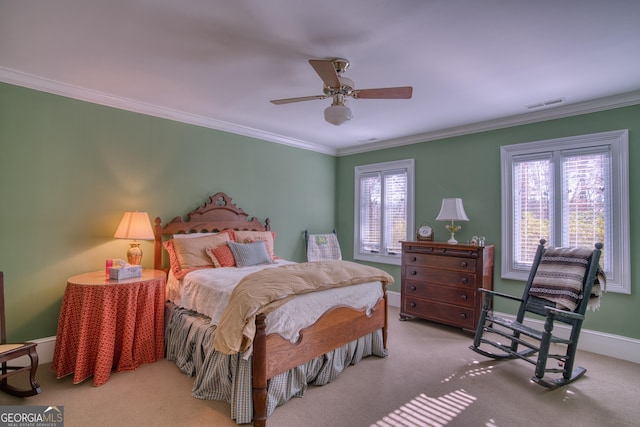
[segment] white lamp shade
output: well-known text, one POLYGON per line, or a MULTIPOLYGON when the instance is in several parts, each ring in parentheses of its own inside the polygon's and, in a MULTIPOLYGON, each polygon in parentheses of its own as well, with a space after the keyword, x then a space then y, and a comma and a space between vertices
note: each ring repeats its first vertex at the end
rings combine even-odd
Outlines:
POLYGON ((118 238, 138 240, 154 240, 154 234, 148 214, 145 212, 125 212, 115 233, 114 237, 118 238))
POLYGON ((338 126, 352 119, 352 113, 350 109, 344 105, 331 105, 324 110, 325 120, 330 123, 334 125, 338 126))
POLYGON ((441 221, 470 221, 464 210, 462 198, 446 198, 442 200, 442 204, 441 209, 436 219, 436 220, 441 221))

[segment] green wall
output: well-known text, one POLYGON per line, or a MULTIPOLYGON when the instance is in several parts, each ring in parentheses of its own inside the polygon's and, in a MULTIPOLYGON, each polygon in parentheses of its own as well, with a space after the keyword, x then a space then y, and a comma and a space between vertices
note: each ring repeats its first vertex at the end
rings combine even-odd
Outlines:
MULTIPOLYGON (((55 336, 58 313, 67 278, 78 273, 102 269, 106 258, 124 258, 129 243, 112 238, 123 210, 143 210, 166 221, 204 204, 217 191, 227 192, 238 206, 259 219, 270 218, 273 230, 277 232, 276 253, 295 262, 304 260, 302 230, 338 230, 344 258, 352 259, 353 237, 353 170, 356 165, 410 158, 416 159, 416 225, 426 221, 434 227, 438 241, 446 238, 444 224, 435 222, 442 197, 462 197, 470 220, 457 235, 462 242, 475 234, 487 236, 487 244, 496 244, 495 288, 502 291, 521 293, 522 283, 500 279, 500 178, 499 149, 501 145, 622 129, 630 130, 631 234, 639 237, 637 214, 640 209, 640 175, 633 166, 640 163, 640 106, 636 106, 336 158, 332 156, 102 106, 0 83, 0 270, 5 272, 9 339, 21 340, 55 336)), ((640 299, 633 283, 631 295, 605 294, 601 311, 588 314, 585 328, 640 339, 640 299)), ((639 276, 640 247, 632 237, 632 280, 639 276)), ((145 268, 152 266, 152 242, 143 242, 145 268)), ((395 276, 397 282, 390 290, 399 291, 400 267, 380 265, 395 276)), ((497 305, 496 310, 507 311, 512 307, 497 305)))
MULTIPOLYGON (((636 288, 640 267, 640 224, 637 220, 640 209, 640 172, 633 166, 640 164, 640 105, 606 111, 433 141, 353 155, 338 158, 337 186, 337 228, 341 230, 340 239, 345 258, 353 259, 353 228, 354 166, 413 157, 416 163, 416 226, 424 222, 434 227, 436 240, 448 239, 443 223, 435 221, 443 197, 462 197, 470 221, 462 224, 463 230, 455 235, 459 241, 467 241, 474 235, 485 235, 489 244, 496 244, 494 286, 499 291, 522 294, 523 283, 500 279, 501 202, 500 197, 500 145, 550 139, 629 128, 630 200, 631 234, 631 253, 632 295, 608 293, 604 296, 600 311, 588 314, 584 327, 590 329, 640 339, 640 297, 636 288)), ((379 264, 396 278, 396 284, 390 289, 399 292, 400 267, 379 264)), ((495 310, 515 313, 514 306, 498 302, 495 310)))
MULTIPOLYGON (((123 212, 127 210, 147 211, 152 218, 160 216, 165 222, 204 204, 218 190, 229 194, 236 205, 260 220, 270 217, 272 230, 276 232, 276 253, 283 258, 301 262, 304 258, 303 230, 331 230, 335 228, 335 195, 336 157, 314 152, 97 105, 0 83, 0 271, 4 271, 7 302, 8 336, 15 340, 35 339, 55 335, 60 305, 68 276, 104 268, 104 259, 125 257, 129 241, 114 239, 113 235, 123 212)), ((152 268, 152 242, 143 242, 143 267, 152 268)))

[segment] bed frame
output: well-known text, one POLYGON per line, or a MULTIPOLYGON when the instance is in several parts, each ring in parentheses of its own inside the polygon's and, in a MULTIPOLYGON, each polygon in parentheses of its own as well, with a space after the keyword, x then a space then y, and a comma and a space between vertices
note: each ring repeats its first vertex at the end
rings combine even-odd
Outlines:
MULTIPOLYGON (((370 333, 382 329, 383 345, 386 350, 387 343, 387 295, 383 285, 384 297, 379 300, 369 315, 364 311, 342 306, 327 311, 316 323, 301 331, 298 342, 293 344, 276 334, 266 335, 265 314, 259 314, 256 319, 256 334, 254 339, 252 359, 253 417, 254 426, 266 426, 267 398, 269 379, 370 333)), ((237 230, 270 231, 270 220, 266 219, 264 225, 255 218, 248 219, 248 214, 231 202, 232 198, 224 193, 217 193, 209 198, 207 203, 189 213, 186 222, 180 217, 176 217, 170 222, 163 226, 159 217, 155 221, 154 268, 167 270, 163 266, 163 236, 184 233, 218 232, 226 229, 237 230)))

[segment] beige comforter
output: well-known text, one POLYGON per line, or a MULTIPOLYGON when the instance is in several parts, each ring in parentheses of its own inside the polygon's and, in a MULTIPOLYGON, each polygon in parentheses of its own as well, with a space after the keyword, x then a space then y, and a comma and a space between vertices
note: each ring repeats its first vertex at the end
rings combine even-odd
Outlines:
POLYGON ((214 349, 228 355, 246 351, 250 347, 255 335, 255 316, 260 313, 269 313, 286 302, 295 295, 327 289, 378 281, 390 286, 394 281, 393 277, 380 269, 347 261, 331 260, 288 265, 264 270, 251 274, 242 279, 232 293, 227 307, 219 323, 214 340, 214 349))

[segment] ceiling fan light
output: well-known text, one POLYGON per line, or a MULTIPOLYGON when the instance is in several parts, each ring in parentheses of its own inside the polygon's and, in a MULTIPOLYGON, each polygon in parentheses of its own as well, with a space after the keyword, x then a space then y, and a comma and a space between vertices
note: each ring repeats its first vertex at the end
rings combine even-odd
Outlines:
POLYGON ((334 125, 338 126, 352 119, 352 114, 351 110, 347 107, 343 105, 331 105, 324 110, 325 120, 330 123, 334 125))

